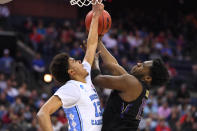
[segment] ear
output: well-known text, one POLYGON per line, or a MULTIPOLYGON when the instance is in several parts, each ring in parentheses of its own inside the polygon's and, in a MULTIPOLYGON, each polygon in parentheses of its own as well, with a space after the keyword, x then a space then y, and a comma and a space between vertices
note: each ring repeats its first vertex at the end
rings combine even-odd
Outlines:
POLYGON ((144 79, 147 83, 151 83, 152 79, 152 77, 150 76, 145 76, 144 79))
POLYGON ((73 77, 75 75, 75 71, 73 69, 69 69, 68 72, 68 74, 71 76, 69 77, 73 77))

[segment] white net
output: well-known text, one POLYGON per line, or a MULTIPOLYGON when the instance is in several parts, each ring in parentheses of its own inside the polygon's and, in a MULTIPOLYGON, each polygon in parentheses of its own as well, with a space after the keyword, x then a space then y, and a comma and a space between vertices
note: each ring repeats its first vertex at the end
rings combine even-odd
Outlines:
POLYGON ((94 2, 91 0, 70 0, 71 5, 78 5, 79 7, 88 6, 91 4, 102 3, 102 0, 95 0, 94 2))

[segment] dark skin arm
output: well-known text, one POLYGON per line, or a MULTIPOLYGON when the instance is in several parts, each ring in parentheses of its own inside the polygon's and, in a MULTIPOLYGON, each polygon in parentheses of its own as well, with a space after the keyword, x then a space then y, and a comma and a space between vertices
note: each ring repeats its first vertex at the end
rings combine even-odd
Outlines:
MULTIPOLYGON (((121 66, 120 66, 115 58, 116 57, 113 57, 110 53, 105 47, 101 40, 102 36, 99 36, 98 45, 97 50, 98 48, 99 54, 101 57, 103 61, 104 66, 112 75, 117 76, 125 74, 128 74, 126 70, 121 66)), ((81 47, 84 51, 85 52, 87 48, 87 44, 85 40, 81 45, 81 47)), ((95 65, 93 62, 93 69, 95 65)), ((94 61, 95 63, 95 60, 94 61)))
POLYGON ((99 76, 95 77, 94 82, 95 85, 102 88, 109 88, 115 90, 121 91, 120 95, 122 99, 128 102, 135 100, 141 94, 142 90, 142 86, 140 82, 133 76, 128 74, 124 74, 126 75, 115 76, 103 75, 97 75, 99 76))
POLYGON ((101 39, 103 37, 99 37, 98 50, 101 52, 100 55, 106 68, 110 71, 111 74, 116 76, 121 75, 128 74, 126 70, 118 64, 117 60, 112 55, 105 47, 101 39))
MULTIPOLYGON (((109 88, 115 90, 117 90, 121 92, 119 95, 120 95, 122 99, 128 102, 135 100, 140 95, 142 91, 142 87, 140 82, 134 76, 124 73, 126 74, 116 76, 104 75, 100 75, 96 76, 93 80, 94 85, 95 85, 101 88, 109 88)), ((99 65, 99 54, 102 52, 98 52, 95 56, 93 67, 93 69, 100 70, 99 65)), ((120 71, 121 73, 121 70, 120 71)))

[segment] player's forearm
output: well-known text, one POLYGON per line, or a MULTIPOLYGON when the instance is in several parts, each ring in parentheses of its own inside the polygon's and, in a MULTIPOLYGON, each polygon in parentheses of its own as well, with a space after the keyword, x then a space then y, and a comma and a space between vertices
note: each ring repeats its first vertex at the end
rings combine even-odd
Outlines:
POLYGON ((102 59, 104 64, 106 65, 107 63, 111 63, 118 64, 117 59, 116 61, 115 57, 112 56, 112 55, 106 48, 101 40, 99 40, 98 49, 99 50, 101 51, 100 55, 102 59))
POLYGON ((87 50, 89 46, 93 44, 96 46, 97 46, 98 36, 98 22, 99 16, 93 14, 92 21, 90 27, 90 29, 87 41, 87 50))
POLYGON ((37 119, 40 126, 42 130, 43 131, 53 131, 52 124, 51 125, 50 115, 49 114, 42 111, 39 111, 37 115, 37 119))
POLYGON ((91 24, 89 33, 87 43, 87 48, 86 52, 85 57, 84 59, 88 62, 89 62, 90 65, 92 65, 94 58, 98 42, 98 18, 100 17, 96 16, 93 16, 91 24))

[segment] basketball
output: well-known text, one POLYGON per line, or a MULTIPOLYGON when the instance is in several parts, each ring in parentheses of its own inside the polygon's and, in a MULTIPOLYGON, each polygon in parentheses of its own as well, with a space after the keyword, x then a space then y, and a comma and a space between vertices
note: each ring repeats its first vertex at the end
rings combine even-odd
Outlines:
MULTIPOLYGON (((111 17, 109 13, 108 13, 105 9, 99 18, 98 31, 99 36, 100 35, 104 35, 107 31, 108 32, 111 27, 111 17)), ((91 22, 93 14, 93 12, 91 11, 86 15, 85 22, 87 32, 89 32, 91 22)))

